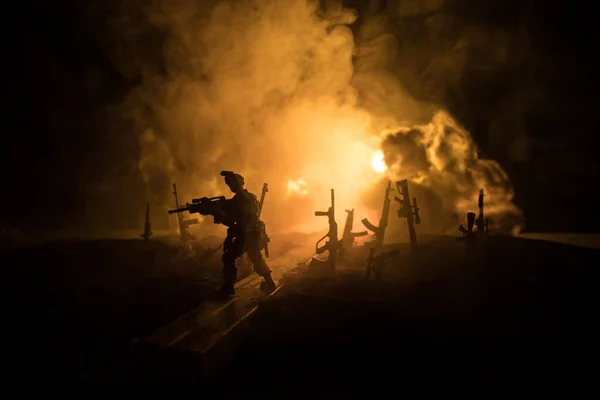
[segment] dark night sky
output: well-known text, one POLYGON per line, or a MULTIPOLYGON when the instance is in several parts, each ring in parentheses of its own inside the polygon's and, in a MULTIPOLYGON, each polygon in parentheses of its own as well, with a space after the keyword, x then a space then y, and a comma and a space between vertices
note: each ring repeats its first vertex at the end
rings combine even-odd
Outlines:
MULTIPOLYGON (((103 46, 98 28, 107 15, 84 16, 82 2, 75 0, 17 2, 6 15, 5 37, 4 59, 5 82, 0 159, 2 170, 2 198, 0 222, 24 228, 96 227, 100 220, 104 220, 102 227, 131 228, 138 220, 128 216, 139 206, 139 200, 130 194, 141 192, 142 184, 136 168, 137 138, 132 133, 109 131, 104 111, 108 105, 119 101, 136 82, 127 81, 114 70, 103 46), (112 205, 114 218, 107 224, 105 215, 91 216, 105 182, 110 182, 111 196, 123 206, 112 205)), ((527 7, 533 46, 529 62, 489 74, 468 70, 461 96, 445 93, 446 106, 472 133, 485 156, 498 160, 514 182, 517 205, 524 210, 528 231, 598 231, 597 192, 598 149, 595 140, 600 123, 596 106, 599 43, 595 13, 582 2, 495 1, 456 1, 456 11, 466 18, 481 19, 487 23, 507 26, 514 22, 513 16, 527 7), (531 151, 527 161, 511 160, 501 142, 490 137, 488 129, 500 99, 506 99, 508 88, 527 83, 528 75, 543 83, 546 95, 539 105, 528 109, 524 118, 528 137, 534 142, 544 142, 531 151)), ((348 4, 361 6, 361 1, 347 1, 348 4)), ((106 11, 110 11, 110 1, 106 1, 106 11)))

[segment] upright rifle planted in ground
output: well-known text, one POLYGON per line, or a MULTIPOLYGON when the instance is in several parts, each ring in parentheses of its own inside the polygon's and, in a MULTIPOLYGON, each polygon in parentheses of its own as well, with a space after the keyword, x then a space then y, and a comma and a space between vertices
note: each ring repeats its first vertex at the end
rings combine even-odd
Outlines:
POLYGON ((487 236, 488 232, 489 223, 488 219, 484 215, 484 189, 480 189, 478 201, 479 212, 479 216, 475 222, 476 229, 476 233, 480 236, 487 236))
POLYGON ((472 212, 467 212, 467 229, 461 224, 458 229, 463 235, 463 238, 471 242, 476 236, 482 238, 486 237, 489 233, 489 219, 485 218, 484 209, 484 190, 480 188, 478 201, 479 211, 479 215, 476 219, 476 214, 472 212))
MULTIPOLYGON (((189 227, 192 225, 198 224, 198 220, 196 219, 189 220, 185 220, 182 214, 178 211, 178 223, 180 235, 180 241, 186 242, 189 240, 195 240, 195 236, 189 233, 189 227)), ((184 209, 185 210, 183 206, 179 204, 178 195, 176 184, 173 184, 173 193, 175 200, 176 209, 184 209)), ((176 211, 171 210, 168 214, 171 214, 176 211)))
POLYGON ((344 255, 346 249, 352 248, 355 243, 355 238, 367 235, 369 233, 366 231, 356 232, 352 232, 354 216, 354 209, 350 210, 344 210, 347 212, 347 216, 343 233, 342 239, 339 243, 340 259, 343 259, 344 255))
POLYGON ((328 218, 329 230, 327 234, 317 241, 316 246, 316 254, 321 254, 328 250, 329 254, 327 261, 321 261, 313 258, 313 262, 327 263, 333 269, 335 268, 339 244, 338 239, 338 227, 335 218, 335 202, 334 189, 331 189, 331 205, 327 211, 316 211, 314 216, 325 216, 328 218), (318 246, 325 239, 329 240, 322 246, 318 246))
POLYGON ((154 233, 151 231, 150 214, 150 205, 151 204, 147 203, 146 211, 145 222, 144 232, 140 235, 143 240, 145 241, 149 240, 150 236, 154 233))
POLYGON ((259 206, 258 219, 259 217, 259 223, 261 226, 261 250, 264 249, 266 259, 269 257, 269 252, 268 243, 271 241, 266 231, 266 225, 260 218, 263 208, 266 195, 268 191, 268 184, 264 182, 263 186, 259 206))
POLYGON ((463 235, 463 237, 467 239, 471 239, 473 237, 474 233, 473 229, 475 222, 475 218, 476 214, 472 212, 468 212, 467 215, 467 226, 466 230, 462 224, 461 224, 458 229, 463 235))
POLYGON ((413 204, 411 205, 407 179, 396 182, 397 189, 401 197, 395 197, 395 201, 399 202, 399 208, 397 214, 399 218, 406 218, 408 226, 411 245, 414 247, 417 243, 416 232, 413 224, 420 224, 420 216, 416 198, 412 197, 413 204))
POLYGON ((385 192, 382 213, 380 219, 379 226, 375 226, 371 223, 366 218, 361 221, 365 227, 374 233, 373 243, 373 247, 377 248, 383 245, 385 233, 388 224, 388 220, 391 202, 389 198, 390 193, 393 189, 391 187, 391 181, 389 181, 385 192))

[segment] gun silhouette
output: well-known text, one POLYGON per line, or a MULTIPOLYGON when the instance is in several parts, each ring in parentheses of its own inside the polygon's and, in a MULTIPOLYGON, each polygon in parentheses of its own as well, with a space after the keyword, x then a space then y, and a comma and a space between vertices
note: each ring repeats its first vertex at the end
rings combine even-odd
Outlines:
POLYGON ((196 213, 206 216, 210 215, 213 216, 215 225, 223 222, 223 218, 224 214, 222 210, 226 200, 225 196, 219 196, 215 197, 205 197, 194 199, 192 199, 192 203, 186 203, 186 207, 182 207, 168 211, 169 214, 180 213, 187 211, 191 214, 196 213))
MULTIPOLYGON (((261 245, 265 252, 265 257, 268 258, 269 256, 269 252, 268 243, 270 242, 270 238, 266 231, 266 224, 262 221, 258 221, 261 226, 261 245)), ((263 185, 260 202, 259 203, 259 210, 258 214, 259 220, 262 212, 266 195, 268 191, 268 184, 264 183, 263 185)))
POLYGON ((338 228, 335 219, 335 202, 334 189, 331 189, 331 205, 327 211, 316 211, 314 216, 325 216, 328 218, 329 226, 329 230, 327 234, 317 241, 316 246, 316 254, 321 254, 328 250, 329 256, 327 262, 332 264, 331 265, 333 269, 335 266, 337 251, 339 246, 337 232, 338 228), (327 238, 329 239, 323 246, 319 247, 320 243, 327 238))
POLYGON ((416 198, 412 198, 414 204, 411 205, 407 179, 396 182, 397 189, 401 197, 394 197, 395 201, 399 203, 399 208, 397 212, 398 217, 402 218, 406 218, 409 230, 410 241, 412 246, 417 245, 416 232, 413 224, 420 224, 420 216, 416 198))
POLYGON ((260 202, 259 203, 259 208, 258 217, 260 218, 262 211, 266 195, 266 194, 268 191, 268 185, 269 184, 265 183, 263 185, 260 202))
POLYGON ((484 189, 480 189, 478 201, 479 215, 475 222, 476 230, 477 235, 485 236, 488 232, 489 221, 484 215, 484 189))
POLYGON ((356 232, 352 232, 353 223, 354 217, 354 209, 350 210, 344 210, 347 212, 347 216, 343 233, 342 239, 339 243, 340 258, 343 258, 344 254, 346 248, 351 248, 355 243, 355 238, 367 235, 369 233, 366 231, 356 232))
POLYGON ((484 189, 480 189, 479 194, 478 202, 479 210, 479 214, 477 218, 475 212, 467 212, 467 229, 461 224, 458 229, 463 235, 463 239, 469 239, 469 242, 472 242, 476 237, 480 237, 484 238, 489 235, 489 219, 485 218, 484 209, 484 189))
POLYGON ((467 228, 466 230, 462 224, 461 224, 458 229, 463 235, 463 237, 471 237, 473 234, 473 228, 475 221, 475 213, 471 212, 467 212, 467 228))
POLYGON ((139 236, 145 241, 149 240, 150 236, 154 233, 151 231, 150 214, 150 205, 151 204, 147 203, 146 211, 145 224, 144 232, 139 236))
POLYGON ((385 233, 387 227, 391 201, 390 202, 389 195, 392 190, 391 185, 391 181, 388 181, 388 184, 385 193, 382 212, 379 224, 379 226, 375 226, 371 223, 366 218, 361 221, 366 228, 374 233, 373 243, 377 248, 383 244, 385 233))
MULTIPOLYGON (((198 224, 198 219, 185 220, 182 214, 178 212, 177 218, 178 216, 178 223, 180 235, 180 241, 186 242, 197 238, 189 232, 189 227, 192 225, 198 224)), ((176 184, 174 182, 173 187, 173 194, 175 198, 175 206, 178 208, 182 207, 179 202, 177 188, 176 184)))

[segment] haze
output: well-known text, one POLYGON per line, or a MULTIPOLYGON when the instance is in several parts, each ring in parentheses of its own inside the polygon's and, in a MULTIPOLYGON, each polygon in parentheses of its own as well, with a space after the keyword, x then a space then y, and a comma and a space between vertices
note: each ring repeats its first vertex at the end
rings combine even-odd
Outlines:
MULTIPOLYGON (((124 76, 141 74, 143 79, 124 101, 110 108, 110 118, 132 121, 142 148, 139 167, 145 182, 149 201, 159 206, 154 215, 173 207, 171 184, 177 182, 182 199, 230 194, 218 172, 231 169, 245 176, 248 188, 258 196, 264 182, 270 184, 263 216, 271 232, 311 232, 324 230, 325 220, 314 217, 314 211, 329 208, 329 189, 335 189, 338 225, 343 223, 344 209, 354 208, 356 218, 378 221, 386 180, 410 179, 412 195, 419 197, 424 231, 455 232, 458 220, 468 211, 476 211, 478 190, 484 188, 492 229, 517 233, 523 221, 522 213, 512 204, 513 189, 500 164, 480 158, 470 135, 440 104, 418 102, 409 95, 403 83, 386 70, 391 62, 403 63, 395 58, 394 39, 385 31, 385 20, 364 24, 356 43, 349 25, 357 18, 356 12, 334 5, 317 10, 317 3, 305 0, 197 2, 186 0, 174 2, 162 1, 144 9, 134 1, 126 2, 111 21, 112 62, 124 76), (161 54, 152 54, 145 45, 148 35, 157 30, 166 34, 161 54)), ((429 57, 430 67, 424 83, 435 89, 450 84, 460 75, 468 42, 462 42, 436 54, 414 48, 415 57, 429 57)), ((436 12, 444 1, 428 2, 410 12, 436 12)), ((443 17, 430 29, 430 35, 443 35, 443 17)), ((174 229, 175 219, 167 219, 174 229)))

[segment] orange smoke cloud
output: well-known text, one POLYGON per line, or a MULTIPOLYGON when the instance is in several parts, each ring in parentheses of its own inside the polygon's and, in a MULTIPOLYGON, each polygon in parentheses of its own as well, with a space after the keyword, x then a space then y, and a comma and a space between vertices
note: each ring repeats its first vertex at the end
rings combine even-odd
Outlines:
MULTIPOLYGON (((428 125, 398 128, 384 134, 383 146, 392 177, 396 179, 408 179, 415 184, 431 189, 442 202, 444 212, 448 215, 456 213, 463 217, 468 212, 477 212, 477 202, 479 190, 484 189, 485 195, 485 211, 496 231, 519 233, 523 222, 523 217, 520 211, 512 202, 514 195, 510 181, 498 163, 493 161, 479 158, 477 149, 469 133, 452 119, 448 113, 439 110, 428 125)), ((451 231, 455 231, 455 225, 451 224, 451 231)), ((428 215, 428 210, 424 209, 423 214, 428 215)))
POLYGON ((274 180, 285 178, 287 198, 283 198, 278 205, 288 209, 284 211, 290 220, 289 229, 306 231, 323 230, 323 220, 314 217, 315 209, 327 209, 330 204, 330 189, 334 189, 336 198, 336 218, 343 221, 345 217, 344 208, 359 208, 361 193, 382 177, 382 172, 374 170, 372 163, 373 154, 378 151, 379 141, 375 136, 368 134, 366 120, 362 112, 349 108, 335 110, 334 106, 329 110, 323 104, 314 109, 312 104, 296 108, 288 113, 289 123, 282 126, 289 127, 287 157, 282 164, 266 174, 272 174, 274 180), (307 200, 300 207, 287 203, 297 197, 307 200))
POLYGON ((307 183, 303 180, 301 179, 297 179, 299 180, 290 180, 287 185, 288 193, 289 194, 295 193, 299 195, 304 196, 309 194, 307 187, 307 183))
POLYGON ((383 152, 379 151, 373 155, 371 163, 372 167, 376 172, 380 173, 384 173, 387 169, 388 168, 385 162, 383 152))
MULTIPOLYGON (((122 114, 130 117, 140 134, 141 156, 139 166, 152 199, 162 201, 166 209, 172 202, 170 188, 153 185, 161 177, 177 183, 182 199, 230 194, 218 171, 230 169, 243 175, 248 189, 258 195, 264 181, 270 185, 262 217, 272 232, 326 230, 326 222, 314 216, 314 210, 325 210, 330 206, 329 189, 335 189, 337 223, 343 223, 346 209, 354 208, 357 220, 366 217, 378 221, 380 204, 363 204, 361 195, 384 177, 403 178, 416 166, 407 158, 399 169, 398 161, 390 159, 390 148, 381 153, 381 129, 400 125, 407 114, 430 115, 431 105, 424 105, 413 99, 387 76, 361 73, 355 69, 353 58, 358 52, 349 26, 356 18, 356 12, 335 6, 317 12, 318 2, 303 0, 273 1, 220 1, 209 7, 193 0, 180 2, 156 2, 140 19, 138 7, 122 7, 111 25, 117 44, 112 62, 126 76, 142 76, 142 82, 119 107, 122 114), (159 63, 154 64, 148 55, 147 36, 154 32, 164 33, 159 63), (361 99, 368 99, 369 110, 359 106, 356 86, 360 86, 361 99)), ((437 152, 427 159, 434 168, 444 169, 444 159, 437 152)), ((446 195, 446 186, 433 178, 427 183, 441 195, 446 195)), ((455 159, 469 157, 469 152, 456 145, 455 159)), ((361 65, 370 65, 362 52, 361 65)))

